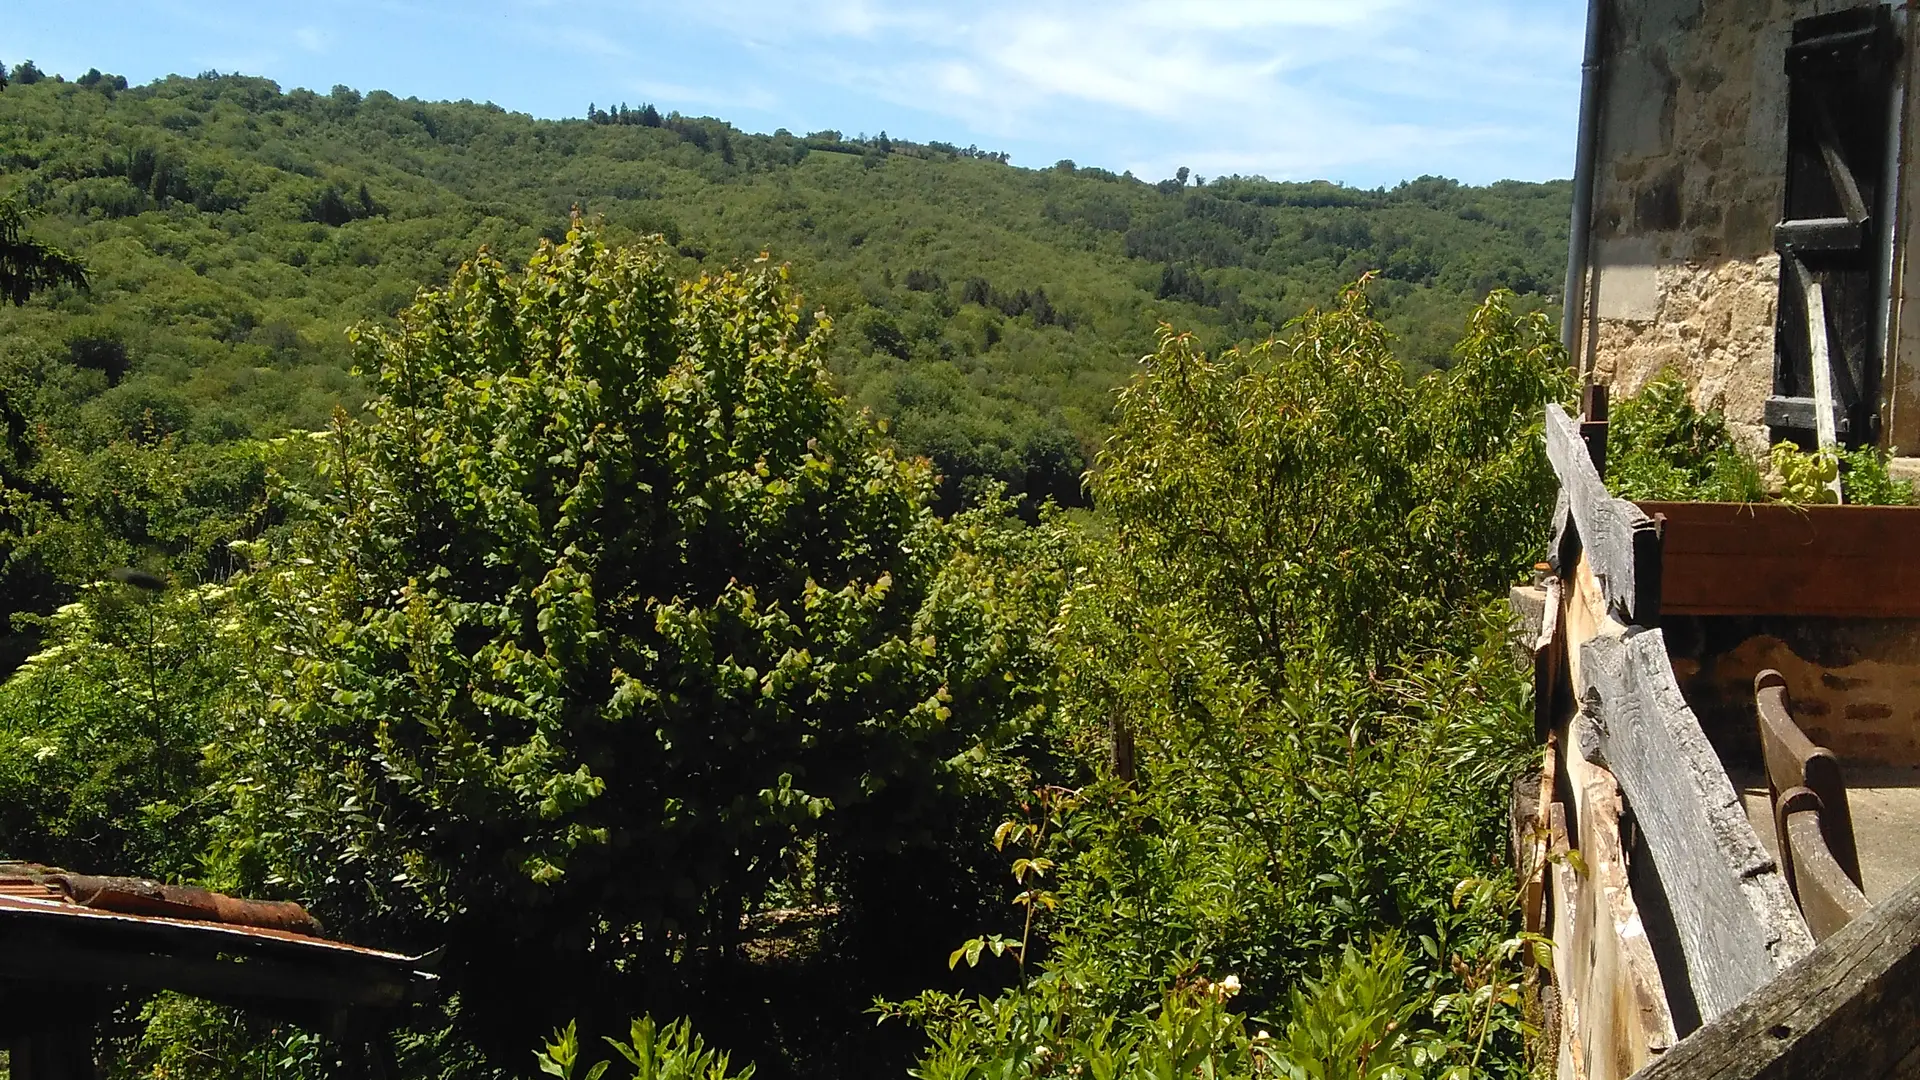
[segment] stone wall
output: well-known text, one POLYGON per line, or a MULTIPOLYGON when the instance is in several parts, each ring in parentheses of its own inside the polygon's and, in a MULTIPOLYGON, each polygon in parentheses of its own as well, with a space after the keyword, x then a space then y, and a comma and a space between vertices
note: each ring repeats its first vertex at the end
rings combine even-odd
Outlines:
POLYGON ((1662 623, 1674 669, 1685 696, 1722 759, 1729 764, 1757 768, 1760 764, 1753 691, 1754 675, 1769 667, 1780 671, 1786 679, 1794 717, 1809 736, 1848 763, 1920 767, 1920 620, 1712 616, 1669 618, 1662 623))
POLYGON ((1765 445, 1764 404, 1772 389, 1774 326, 1780 268, 1771 233, 1784 208, 1788 81, 1783 62, 1794 20, 1860 6, 1860 0, 1595 0, 1609 4, 1609 33, 1604 44, 1600 136, 1596 157, 1592 287, 1582 361, 1619 395, 1630 393, 1665 367, 1677 371, 1694 387, 1697 406, 1722 409, 1738 434, 1756 450, 1765 445))
POLYGON ((1643 268, 1653 299, 1651 319, 1605 318, 1596 325, 1594 366, 1595 380, 1613 387, 1615 395, 1630 395, 1666 368, 1682 373, 1693 387, 1697 406, 1723 410, 1735 435, 1756 455, 1765 451, 1764 405, 1772 386, 1774 326, 1779 257, 1771 252, 1754 259, 1699 263, 1675 262, 1643 268))

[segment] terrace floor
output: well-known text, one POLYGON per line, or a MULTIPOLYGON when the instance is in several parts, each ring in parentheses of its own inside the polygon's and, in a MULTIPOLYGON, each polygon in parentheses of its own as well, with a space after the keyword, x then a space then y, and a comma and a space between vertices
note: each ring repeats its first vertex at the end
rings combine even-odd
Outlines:
MULTIPOLYGON (((1863 890, 1870 904, 1885 900, 1920 873, 1920 768, 1879 766, 1842 766, 1861 866, 1863 890)), ((1779 855, 1764 774, 1758 771, 1730 770, 1730 777, 1739 792, 1749 821, 1765 848, 1778 859, 1779 855)))

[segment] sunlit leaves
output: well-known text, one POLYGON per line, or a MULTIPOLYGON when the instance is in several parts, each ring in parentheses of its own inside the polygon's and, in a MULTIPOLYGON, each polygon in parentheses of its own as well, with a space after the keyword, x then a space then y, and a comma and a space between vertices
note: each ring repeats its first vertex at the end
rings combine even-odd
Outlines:
POLYGON ((839 859, 924 841, 923 815, 969 781, 973 753, 1032 723, 1046 658, 1022 630, 1049 602, 1044 563, 1020 569, 1036 587, 999 596, 1021 529, 994 508, 945 523, 928 511, 932 481, 924 464, 894 456, 836 398, 821 360, 828 323, 807 320, 783 270, 762 264, 681 282, 659 249, 610 249, 581 227, 516 274, 484 254, 402 316, 398 328, 360 333, 361 360, 381 391, 365 424, 340 418, 328 439, 327 493, 254 582, 259 630, 290 654, 287 668, 264 679, 275 720, 236 732, 235 756, 258 789, 234 790, 228 837, 255 867, 311 896, 326 914, 382 932, 429 932, 484 967, 507 936, 581 970, 668 971, 693 952, 722 948, 802 855, 824 876, 839 859))

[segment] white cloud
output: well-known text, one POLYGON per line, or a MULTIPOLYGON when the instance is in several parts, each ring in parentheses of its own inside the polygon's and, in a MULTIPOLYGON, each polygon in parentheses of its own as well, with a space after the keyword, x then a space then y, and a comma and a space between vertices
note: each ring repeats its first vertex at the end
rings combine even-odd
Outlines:
POLYGON ((302 26, 295 31, 294 38, 301 47, 309 52, 320 54, 327 52, 332 40, 332 35, 322 29, 311 26, 302 26))
POLYGON ((714 0, 690 18, 756 43, 760 55, 792 58, 790 72, 963 124, 983 139, 1070 143, 1060 135, 1107 131, 1118 144, 1115 156, 1146 176, 1184 162, 1210 174, 1239 171, 1299 177, 1342 174, 1431 154, 1435 170, 1510 156, 1518 163, 1565 125, 1577 79, 1579 14, 1570 0, 1460 0, 1443 6, 1417 0, 980 0, 974 3, 878 3, 871 0, 714 0))

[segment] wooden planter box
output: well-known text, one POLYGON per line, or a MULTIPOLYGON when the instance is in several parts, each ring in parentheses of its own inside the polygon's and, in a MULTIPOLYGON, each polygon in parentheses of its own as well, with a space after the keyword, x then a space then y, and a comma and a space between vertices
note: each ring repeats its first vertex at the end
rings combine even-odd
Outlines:
POLYGON ((1920 507, 1901 507, 1663 502, 1649 501, 1636 504, 1649 516, 1662 522, 1660 612, 1667 615, 1761 615, 1890 618, 1920 618, 1920 507))

